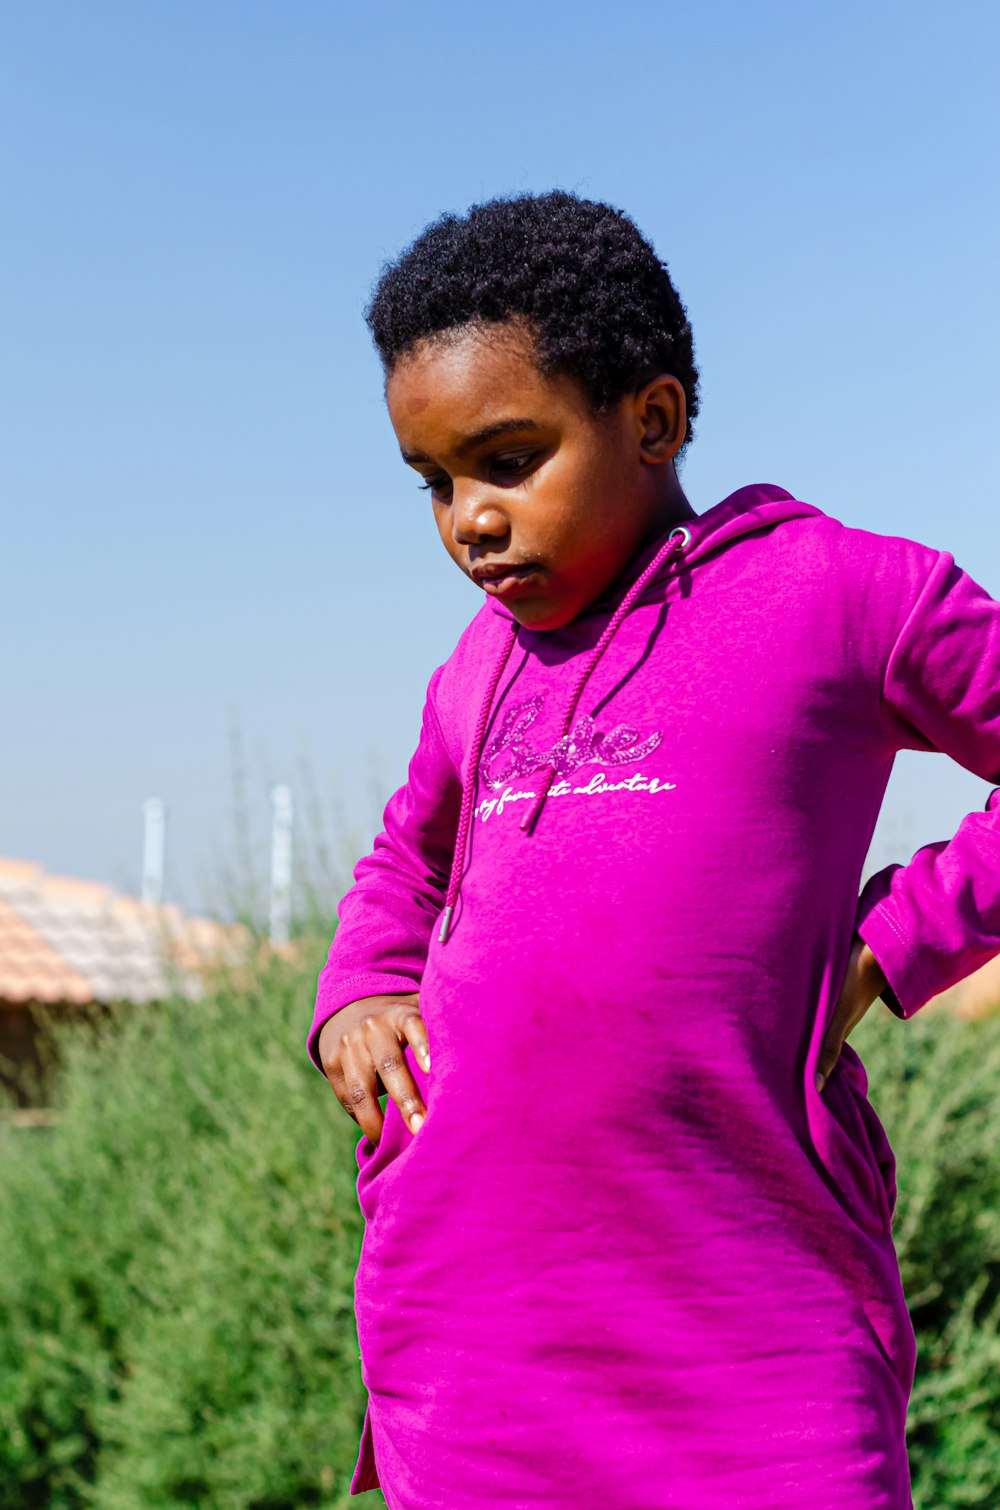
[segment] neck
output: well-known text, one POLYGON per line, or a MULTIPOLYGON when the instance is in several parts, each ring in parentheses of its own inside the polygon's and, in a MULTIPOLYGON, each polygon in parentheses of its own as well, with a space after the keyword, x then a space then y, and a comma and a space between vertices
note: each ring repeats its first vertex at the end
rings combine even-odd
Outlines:
POLYGON ((658 492, 646 517, 646 526, 626 567, 589 607, 589 611, 615 604, 628 589, 653 557, 655 544, 674 526, 697 516, 681 487, 671 464, 670 475, 658 492))
POLYGON ((648 527, 639 549, 643 549, 674 526, 697 516, 696 512, 686 496, 671 462, 664 467, 657 478, 657 483, 648 518, 648 527))

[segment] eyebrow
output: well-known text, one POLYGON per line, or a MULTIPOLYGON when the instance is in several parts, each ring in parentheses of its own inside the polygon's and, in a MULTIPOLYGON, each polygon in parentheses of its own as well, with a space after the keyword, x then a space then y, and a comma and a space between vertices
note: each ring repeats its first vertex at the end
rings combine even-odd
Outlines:
MULTIPOLYGON (((512 418, 485 427, 462 438, 454 447, 456 455, 463 456, 491 439, 510 433, 538 428, 537 422, 530 418, 512 418)), ((421 453, 401 451, 402 458, 407 464, 426 463, 431 459, 421 453)))

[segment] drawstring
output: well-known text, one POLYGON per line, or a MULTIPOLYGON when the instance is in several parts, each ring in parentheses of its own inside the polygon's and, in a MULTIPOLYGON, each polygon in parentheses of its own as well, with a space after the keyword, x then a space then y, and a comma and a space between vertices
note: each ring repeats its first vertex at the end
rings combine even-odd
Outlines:
POLYGON ((518 625, 516 620, 512 619, 508 621, 508 634, 506 642, 499 655, 483 699, 475 731, 463 788, 462 800, 449 880, 439 935, 439 942, 444 943, 447 939, 451 920, 457 900, 471 819, 479 765, 485 740, 485 735, 494 696, 515 642, 518 625))
MULTIPOLYGON (((580 699, 587 683, 610 643, 623 619, 633 607, 649 581, 657 572, 673 551, 686 548, 691 539, 691 532, 686 526, 678 526, 670 532, 667 541, 624 596, 582 667, 567 703, 559 739, 563 739, 569 734, 580 699)), ((539 785, 539 795, 520 826, 529 835, 533 832, 552 785, 552 779, 556 774, 555 765, 550 762, 543 773, 539 785)))
MULTIPOLYGON (((516 619, 508 621, 508 637, 499 655, 483 699, 474 735, 464 782, 459 819, 451 868, 438 938, 442 944, 446 942, 460 888, 480 762, 494 697, 515 643, 518 626, 516 619)), ((631 611, 648 583, 672 553, 686 548, 691 542, 691 531, 685 525, 672 529, 666 542, 625 594, 581 669, 567 703, 559 740, 569 735, 576 710, 586 685, 625 616, 631 611)), ((556 771, 551 761, 542 773, 538 798, 520 826, 528 836, 532 833, 550 790, 556 771)))

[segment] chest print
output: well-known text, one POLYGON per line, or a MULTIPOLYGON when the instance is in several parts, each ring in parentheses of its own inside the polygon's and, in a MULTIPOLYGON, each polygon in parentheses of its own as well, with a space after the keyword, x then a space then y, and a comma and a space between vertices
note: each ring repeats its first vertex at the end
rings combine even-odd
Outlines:
POLYGON ((656 731, 643 740, 637 730, 621 723, 606 733, 601 732, 590 715, 581 715, 567 734, 547 750, 538 749, 528 737, 543 705, 543 695, 539 694, 511 707, 505 714, 484 751, 479 771, 485 785, 493 791, 500 791, 512 780, 552 765, 557 777, 564 777, 582 765, 595 762, 605 766, 615 766, 643 760, 661 744, 662 734, 656 731))

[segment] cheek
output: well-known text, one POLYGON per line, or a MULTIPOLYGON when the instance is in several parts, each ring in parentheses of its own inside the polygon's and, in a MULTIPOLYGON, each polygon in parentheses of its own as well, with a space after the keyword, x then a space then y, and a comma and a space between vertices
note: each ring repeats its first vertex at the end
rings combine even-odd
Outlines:
POLYGON ((570 556, 586 555, 618 534, 623 510, 621 497, 625 480, 617 460, 595 450, 581 452, 553 467, 546 479, 544 490, 531 501, 537 506, 539 533, 564 543, 570 556))
POLYGON ((434 522, 440 538, 445 548, 453 559, 458 560, 460 548, 453 539, 450 509, 433 505, 434 522))

